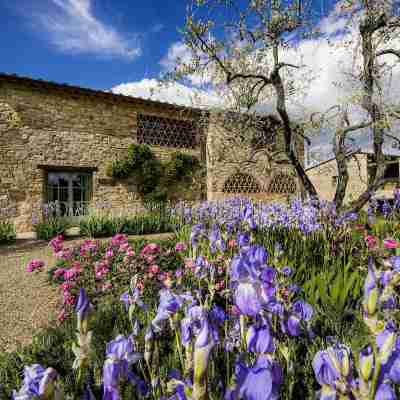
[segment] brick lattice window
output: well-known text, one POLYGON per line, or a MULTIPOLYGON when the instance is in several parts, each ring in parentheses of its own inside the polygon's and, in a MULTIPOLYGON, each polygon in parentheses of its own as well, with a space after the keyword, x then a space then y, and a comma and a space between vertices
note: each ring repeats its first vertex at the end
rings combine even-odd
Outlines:
POLYGON ((179 148, 195 148, 198 146, 199 138, 199 131, 195 121, 191 120, 181 120, 148 115, 138 114, 137 131, 137 139, 138 143, 152 145, 179 148))
POLYGON ((291 193, 295 193, 297 189, 297 186, 296 181, 294 177, 286 173, 277 173, 273 178, 269 185, 268 192, 272 193, 287 194, 291 193))
POLYGON ((248 174, 238 173, 233 175, 226 180, 224 184, 223 191, 225 193, 257 193, 261 192, 260 186, 252 176, 248 174))

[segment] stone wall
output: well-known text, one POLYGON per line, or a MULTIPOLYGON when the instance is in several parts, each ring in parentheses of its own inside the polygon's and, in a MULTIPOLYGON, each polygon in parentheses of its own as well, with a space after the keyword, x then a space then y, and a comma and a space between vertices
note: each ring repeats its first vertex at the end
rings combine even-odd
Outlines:
MULTIPOLYGON (((351 156, 348 163, 349 180, 344 201, 346 203, 356 199, 361 194, 366 190, 368 181, 367 160, 367 154, 359 153, 351 156)), ((336 188, 336 182, 334 177, 338 175, 337 171, 336 160, 331 160, 309 170, 308 169, 307 174, 312 182, 315 186, 320 197, 325 200, 332 201, 334 197, 336 188)), ((393 198, 393 189, 386 190, 382 189, 376 191, 375 197, 380 198, 393 198)))
MULTIPOLYGON (((91 171, 93 178, 92 207, 105 200, 111 205, 113 213, 134 212, 143 209, 133 180, 119 181, 107 177, 106 170, 111 160, 126 157, 128 145, 137 141, 138 123, 138 113, 182 120, 191 120, 199 118, 199 111, 174 105, 42 81, 0 74, 0 218, 13 218, 18 232, 32 231, 32 216, 41 218, 41 206, 46 200, 47 171, 57 169, 91 171)), ((259 199, 279 200, 288 196, 271 192, 272 180, 279 181, 282 173, 286 176, 292 174, 297 194, 300 189, 293 170, 285 158, 272 156, 272 153, 283 147, 283 137, 278 134, 270 151, 259 152, 251 163, 242 163, 248 156, 249 148, 244 145, 226 146, 225 140, 232 132, 217 118, 206 115, 204 119, 204 130, 200 130, 198 145, 193 149, 178 149, 171 147, 150 146, 159 159, 166 161, 175 150, 183 151, 196 156, 207 162, 207 198, 211 200, 234 195, 242 194, 259 199), (227 193, 223 191, 224 183, 237 172, 247 173, 259 190, 255 193, 227 193), (201 150, 202 136, 208 139, 201 150)), ((299 140, 296 147, 300 160, 304 159, 304 144, 299 140)), ((272 119, 271 131, 277 120, 272 119)))
MULTIPOLYGON (((0 76, 0 216, 14 218, 18 232, 32 231, 31 219, 33 214, 40 215, 40 207, 44 200, 44 188, 46 176, 46 167, 70 167, 93 170, 93 205, 99 200, 107 200, 115 211, 136 209, 141 205, 132 181, 118 182, 106 177, 106 167, 113 159, 125 157, 128 145, 136 140, 136 120, 138 112, 168 117, 185 118, 179 109, 159 103, 108 94, 98 94, 93 91, 36 81, 0 76)), ((151 146, 157 157, 166 160, 172 152, 179 149, 151 146)), ((200 156, 200 150, 186 150, 193 155, 200 156)))
MULTIPOLYGON (((207 187, 208 199, 215 200, 231 196, 244 195, 259 200, 284 200, 301 192, 300 184, 293 167, 283 152, 284 146, 284 141, 279 122, 273 117, 269 117, 268 125, 275 136, 271 144, 255 152, 251 142, 252 132, 245 127, 242 132, 230 125, 230 121, 226 121, 219 115, 212 115, 207 136, 207 187), (228 194, 226 190, 230 180, 235 178, 238 174, 246 177, 241 179, 252 180, 252 185, 258 188, 252 193, 236 191, 228 194), (272 181, 281 181, 283 177, 292 180, 295 187, 295 193, 276 193, 273 189, 272 181), (244 138, 238 138, 242 134, 244 138)), ((303 164, 304 158, 304 145, 302 140, 297 140, 296 148, 299 159, 303 164)))

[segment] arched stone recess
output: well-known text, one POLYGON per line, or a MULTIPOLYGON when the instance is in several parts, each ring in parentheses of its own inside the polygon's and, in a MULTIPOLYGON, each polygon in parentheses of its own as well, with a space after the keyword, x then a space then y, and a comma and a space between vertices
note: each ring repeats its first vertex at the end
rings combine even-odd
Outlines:
POLYGON ((268 188, 268 193, 280 195, 289 195, 297 193, 298 187, 296 177, 291 174, 287 172, 276 172, 270 182, 268 188))
POLYGON ((228 194, 256 194, 262 191, 261 187, 257 181, 252 175, 245 173, 238 172, 230 176, 224 183, 222 190, 223 193, 228 194))

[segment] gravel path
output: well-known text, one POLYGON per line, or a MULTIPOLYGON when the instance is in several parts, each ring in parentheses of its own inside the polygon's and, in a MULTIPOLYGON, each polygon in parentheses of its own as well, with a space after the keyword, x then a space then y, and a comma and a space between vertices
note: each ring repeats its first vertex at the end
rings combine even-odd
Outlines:
MULTIPOLYGON (((27 344, 31 341, 32 334, 40 328, 46 326, 55 321, 57 305, 61 297, 58 292, 58 288, 50 285, 46 280, 47 274, 43 272, 39 273, 27 273, 25 269, 28 262, 34 258, 43 260, 46 266, 45 270, 52 267, 55 261, 50 249, 45 242, 30 242, 26 241, 17 245, 0 248, 0 351, 13 351, 18 343, 27 344)), ((161 234, 159 235, 149 235, 140 237, 150 240, 168 238, 172 234, 161 234)), ((80 239, 66 242, 68 246, 84 241, 80 239)), ((131 236, 130 239, 140 238, 137 236, 131 236)))

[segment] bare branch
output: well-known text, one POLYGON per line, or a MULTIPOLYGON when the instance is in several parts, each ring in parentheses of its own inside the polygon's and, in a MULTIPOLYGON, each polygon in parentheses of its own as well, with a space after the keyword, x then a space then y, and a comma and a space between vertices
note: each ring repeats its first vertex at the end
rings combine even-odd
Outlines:
POLYGON ((390 48, 391 49, 387 49, 376 52, 376 57, 378 57, 384 55, 390 54, 395 56, 399 58, 400 60, 400 51, 390 48))

